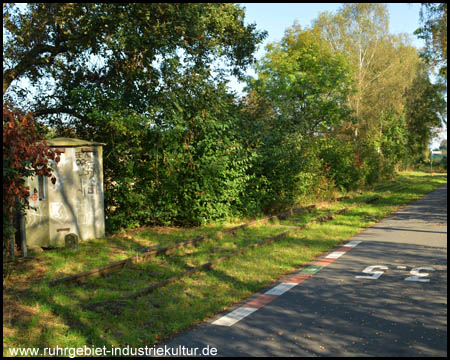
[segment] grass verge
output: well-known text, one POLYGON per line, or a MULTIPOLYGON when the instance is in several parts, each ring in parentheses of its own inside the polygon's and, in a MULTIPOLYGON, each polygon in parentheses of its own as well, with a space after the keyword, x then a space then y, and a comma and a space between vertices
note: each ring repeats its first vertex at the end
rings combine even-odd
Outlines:
POLYGON ((237 224, 212 225, 191 229, 169 228, 145 228, 136 230, 132 236, 119 236, 109 239, 98 239, 80 244, 78 250, 53 250, 37 254, 34 258, 8 265, 9 276, 4 280, 3 315, 4 355, 8 356, 7 347, 25 348, 102 346, 125 346, 138 347, 149 346, 167 339, 180 331, 190 327, 244 299, 290 272, 300 267, 406 204, 443 185, 446 181, 445 177, 433 177, 417 171, 399 174, 397 179, 352 198, 337 202, 323 202, 310 213, 297 214, 287 219, 255 224, 232 233, 217 233, 217 231, 237 224), (132 265, 103 277, 92 278, 82 284, 63 284, 50 288, 47 281, 73 273, 87 270, 135 255, 140 248, 157 245, 165 246, 203 234, 211 235, 196 246, 180 249, 167 256, 157 256, 150 261, 132 265), (90 306, 94 303, 115 299, 225 255, 263 239, 303 225, 317 217, 333 213, 354 204, 358 206, 327 222, 312 224, 302 231, 293 231, 284 238, 270 244, 259 247, 220 263, 210 271, 201 271, 158 289, 152 293, 132 300, 116 301, 95 309, 90 306), (361 202, 377 195, 384 197, 371 205, 361 202))

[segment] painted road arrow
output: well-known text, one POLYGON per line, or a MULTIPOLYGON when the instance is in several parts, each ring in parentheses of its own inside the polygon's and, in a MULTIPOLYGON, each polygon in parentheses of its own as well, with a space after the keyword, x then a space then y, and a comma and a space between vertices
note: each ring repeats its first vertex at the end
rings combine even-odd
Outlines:
POLYGON ((440 356, 447 357, 447 188, 446 186, 431 193, 355 236, 343 246, 318 260, 310 266, 288 276, 268 289, 189 331, 181 334, 165 344, 165 348, 215 348, 219 356, 440 356))

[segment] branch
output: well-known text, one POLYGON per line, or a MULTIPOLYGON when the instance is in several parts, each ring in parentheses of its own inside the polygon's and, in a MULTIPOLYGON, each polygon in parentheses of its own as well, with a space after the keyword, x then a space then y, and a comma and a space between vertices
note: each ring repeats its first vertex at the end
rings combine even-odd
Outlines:
POLYGON ((50 108, 40 109, 32 113, 33 117, 36 118, 47 115, 64 113, 67 114, 71 115, 79 119, 84 121, 88 118, 80 114, 74 110, 63 106, 59 106, 61 107, 54 108, 50 108))
POLYGON ((54 62, 55 57, 59 54, 63 52, 68 50, 68 48, 64 46, 56 46, 42 45, 33 48, 25 54, 23 55, 22 59, 15 67, 8 69, 3 72, 3 96, 12 82, 23 75, 28 71, 35 67, 46 66, 51 66, 54 62), (52 55, 45 57, 39 57, 43 54, 48 52, 52 55))

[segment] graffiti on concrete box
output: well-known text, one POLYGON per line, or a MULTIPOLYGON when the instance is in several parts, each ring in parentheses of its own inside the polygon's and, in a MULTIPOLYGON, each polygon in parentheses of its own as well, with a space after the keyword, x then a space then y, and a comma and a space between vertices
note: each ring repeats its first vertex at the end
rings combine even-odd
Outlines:
POLYGON ((61 202, 51 202, 50 205, 50 217, 59 223, 62 224, 67 220, 67 212, 65 207, 63 203, 61 202))
POLYGON ((78 149, 75 153, 75 170, 78 170, 78 174, 80 178, 80 190, 84 197, 88 194, 92 194, 96 193, 96 183, 94 167, 94 151, 86 151, 86 149, 78 149))
POLYGON ((41 213, 41 208, 39 207, 35 208, 32 208, 27 210, 26 221, 27 226, 34 226, 32 225, 39 226, 41 223, 43 215, 41 213))

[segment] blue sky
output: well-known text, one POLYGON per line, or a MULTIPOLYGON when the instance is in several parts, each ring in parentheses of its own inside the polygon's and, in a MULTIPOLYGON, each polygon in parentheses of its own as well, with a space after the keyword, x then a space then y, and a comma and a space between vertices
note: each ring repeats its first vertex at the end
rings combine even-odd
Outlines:
MULTIPOLYGON (((327 11, 335 13, 342 5, 342 3, 239 3, 246 9, 245 14, 246 23, 256 23, 258 29, 264 30, 268 30, 268 36, 265 41, 264 45, 269 42, 281 40, 285 30, 293 24, 296 19, 302 26, 310 26, 317 17, 320 12, 327 11)), ((390 3, 388 7, 390 18, 389 28, 391 33, 395 34, 400 33, 409 33, 413 39, 413 45, 420 48, 424 43, 412 34, 420 25, 419 19, 420 3, 390 3)))
MULTIPOLYGON (((293 25, 296 20, 303 27, 308 27, 312 25, 312 21, 316 19, 321 12, 328 11, 334 13, 341 8, 342 3, 239 3, 239 5, 245 8, 245 24, 255 23, 258 30, 266 30, 269 34, 260 46, 255 56, 258 58, 262 57, 265 51, 264 48, 267 44, 276 41, 280 41, 284 35, 285 30, 293 25)), ((417 38, 413 33, 420 25, 419 17, 420 7, 420 3, 392 3, 387 5, 390 16, 389 23, 389 30, 391 34, 405 33, 409 34, 412 41, 413 47, 420 48, 424 46, 423 40, 417 38)), ((232 88, 240 92, 243 86, 234 83, 232 88)), ((251 70, 248 74, 254 74, 251 70)))

